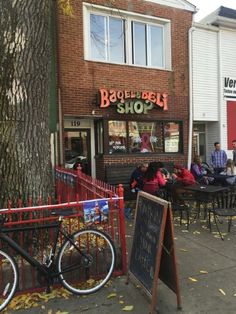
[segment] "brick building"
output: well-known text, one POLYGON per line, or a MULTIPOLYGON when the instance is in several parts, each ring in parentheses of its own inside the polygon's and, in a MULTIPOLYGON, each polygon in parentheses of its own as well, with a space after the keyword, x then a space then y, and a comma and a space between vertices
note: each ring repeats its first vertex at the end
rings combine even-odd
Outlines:
POLYGON ((86 2, 78 1, 72 1, 74 12, 72 18, 59 13, 58 20, 58 72, 60 131, 61 160, 67 163, 76 156, 86 157, 87 163, 85 167, 87 172, 104 180, 106 164, 138 164, 145 161, 149 162, 154 160, 171 161, 186 164, 188 155, 189 103, 188 37, 188 32, 192 24, 192 17, 196 7, 184 0, 166 1, 160 0, 95 0, 86 2))

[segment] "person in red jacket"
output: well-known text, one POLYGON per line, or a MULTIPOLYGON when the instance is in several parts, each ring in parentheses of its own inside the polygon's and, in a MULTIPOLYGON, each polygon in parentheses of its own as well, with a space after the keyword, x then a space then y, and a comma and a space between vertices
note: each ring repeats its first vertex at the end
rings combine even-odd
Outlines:
POLYGON ((192 173, 187 169, 186 169, 180 165, 174 165, 174 173, 172 174, 172 178, 174 181, 172 188, 172 192, 173 200, 176 202, 182 203, 183 201, 181 195, 182 193, 186 193, 187 192, 182 189, 183 186, 193 185, 196 184, 196 181, 192 173))
POLYGON ((162 175, 161 169, 163 168, 163 164, 160 162, 151 162, 148 167, 144 177, 143 183, 144 183, 143 187, 143 191, 149 193, 153 195, 157 195, 158 194, 158 190, 166 184, 166 178, 165 180, 163 173, 162 175))
POLYGON ((182 183, 183 186, 193 185, 197 182, 196 181, 193 175, 189 170, 184 168, 180 165, 174 165, 174 173, 172 174, 172 178, 175 179, 176 182, 182 183))

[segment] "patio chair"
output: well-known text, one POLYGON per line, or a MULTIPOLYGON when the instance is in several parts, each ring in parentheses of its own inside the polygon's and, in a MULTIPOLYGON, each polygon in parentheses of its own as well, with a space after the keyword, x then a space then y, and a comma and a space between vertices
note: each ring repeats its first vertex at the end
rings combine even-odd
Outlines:
POLYGON ((181 195, 181 199, 178 199, 173 196, 173 194, 169 193, 168 196, 168 201, 171 202, 171 205, 173 213, 178 212, 180 213, 180 225, 182 225, 184 214, 186 215, 186 219, 187 223, 186 229, 189 230, 190 220, 190 215, 192 208, 191 202, 193 199, 194 198, 190 198, 190 194, 188 195, 181 195))
POLYGON ((236 216, 236 186, 232 186, 228 192, 224 193, 223 197, 218 197, 217 200, 216 207, 214 206, 210 209, 209 210, 209 225, 210 231, 212 230, 211 225, 211 214, 213 214, 215 224, 218 232, 222 240, 224 240, 224 238, 221 232, 219 227, 219 223, 223 223, 224 222, 219 220, 219 217, 224 217, 228 219, 228 231, 229 233, 232 225, 232 218, 236 216))

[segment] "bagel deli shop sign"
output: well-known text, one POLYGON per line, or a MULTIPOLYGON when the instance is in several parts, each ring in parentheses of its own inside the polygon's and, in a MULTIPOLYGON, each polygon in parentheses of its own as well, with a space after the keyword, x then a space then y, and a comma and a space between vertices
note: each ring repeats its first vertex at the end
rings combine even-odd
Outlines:
POLYGON ((100 92, 100 104, 99 102, 100 108, 106 109, 112 105, 116 106, 117 113, 124 114, 146 114, 154 108, 160 108, 163 110, 168 110, 168 102, 167 104, 168 94, 166 93, 159 93, 147 91, 130 91, 126 90, 124 91, 118 90, 114 90, 100 89, 99 94, 100 92))

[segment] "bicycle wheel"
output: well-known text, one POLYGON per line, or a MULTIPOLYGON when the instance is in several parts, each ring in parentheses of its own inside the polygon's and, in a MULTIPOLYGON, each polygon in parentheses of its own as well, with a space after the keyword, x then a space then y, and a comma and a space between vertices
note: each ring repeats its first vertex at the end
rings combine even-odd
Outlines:
POLYGON ((11 300, 12 299, 17 287, 18 281, 18 267, 14 259, 9 255, 7 253, 0 250, 0 311, 2 311, 8 304, 11 300))
POLYGON ((100 231, 92 229, 84 229, 71 235, 71 239, 73 240, 73 244, 68 240, 63 243, 58 254, 57 264, 60 280, 63 286, 74 294, 87 294, 94 293, 107 283, 111 276, 115 266, 116 260, 116 255, 114 246, 108 235, 100 231))

